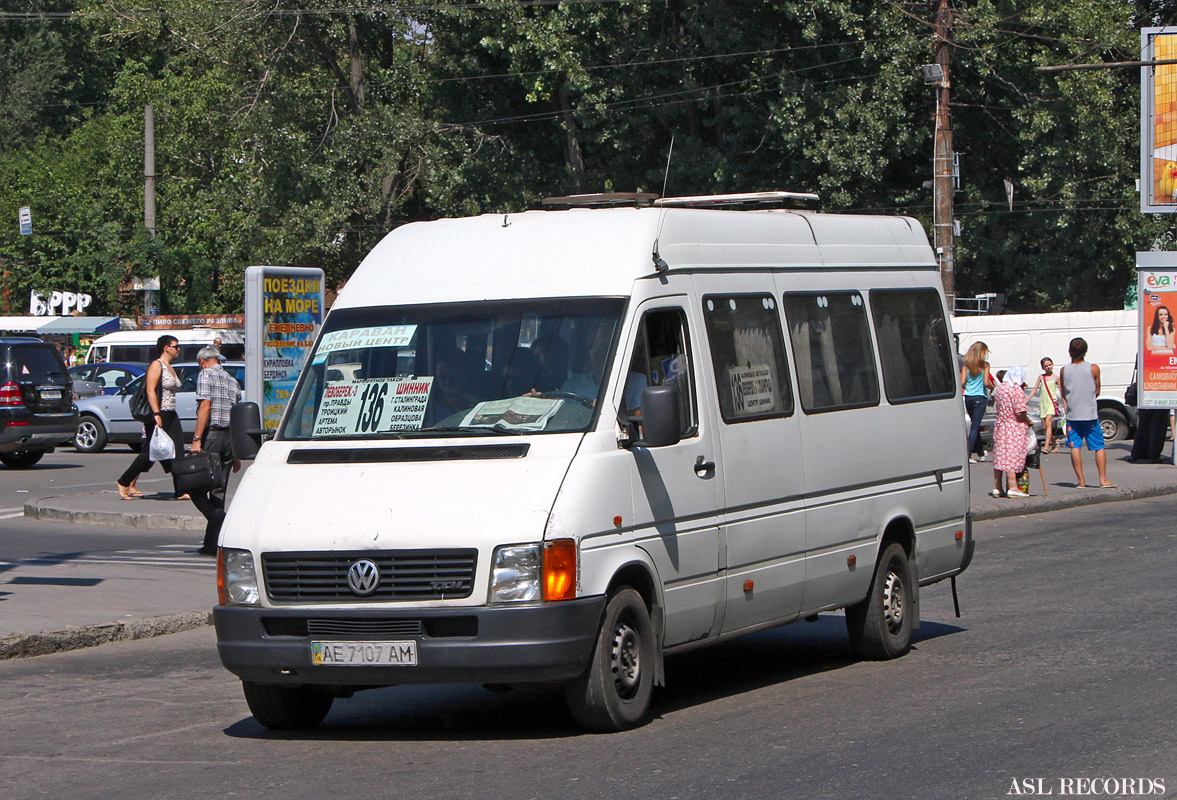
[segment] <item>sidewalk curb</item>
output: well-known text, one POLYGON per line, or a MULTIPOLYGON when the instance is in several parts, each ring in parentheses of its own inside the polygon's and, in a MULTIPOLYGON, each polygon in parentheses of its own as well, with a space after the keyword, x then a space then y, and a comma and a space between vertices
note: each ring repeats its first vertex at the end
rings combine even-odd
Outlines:
POLYGON ((1048 496, 1031 503, 1019 500, 1005 500, 1001 506, 977 509, 972 512, 973 522, 1016 516, 1023 516, 1095 504, 1115 502, 1177 494, 1177 486, 1153 485, 1130 489, 1117 489, 1113 491, 1090 489, 1083 495, 1068 494, 1058 499, 1053 499, 1048 496))
POLYGON ((43 504, 57 498, 47 497, 25 504, 24 509, 24 516, 31 519, 52 520, 85 525, 116 527, 147 528, 159 530, 178 530, 203 532, 208 524, 203 517, 177 513, 173 514, 153 512, 139 513, 128 513, 90 510, 80 511, 51 507, 43 504))
POLYGON ((112 642, 150 638, 211 625, 211 611, 202 610, 171 615, 69 628, 59 631, 13 635, 0 639, 0 660, 31 657, 85 648, 112 642))

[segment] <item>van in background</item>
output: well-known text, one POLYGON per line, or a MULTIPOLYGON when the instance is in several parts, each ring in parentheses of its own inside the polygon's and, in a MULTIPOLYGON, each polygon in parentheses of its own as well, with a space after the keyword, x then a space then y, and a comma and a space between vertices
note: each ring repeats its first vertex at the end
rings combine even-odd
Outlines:
POLYGON ((953 317, 952 324, 958 340, 958 352, 963 353, 976 341, 983 341, 988 347, 993 372, 1013 366, 1022 366, 1025 371, 1028 390, 1032 389, 1042 371, 1040 361, 1044 356, 1053 359, 1055 375, 1070 362, 1068 350, 1070 341, 1077 337, 1085 339, 1089 346, 1087 360, 1100 366, 1101 391, 1097 399, 1101 424, 1105 440, 1122 440, 1130 437, 1136 425, 1136 409, 1124 403, 1124 393, 1132 378, 1137 359, 1139 310, 1108 310, 1087 312, 1056 312, 1036 314, 969 315, 953 317))
POLYGON ((216 337, 222 338, 222 353, 228 360, 241 360, 244 356, 244 332, 238 329, 193 328, 182 329, 120 331, 104 335, 94 340, 87 353, 85 363, 110 362, 151 362, 157 357, 156 343, 161 335, 174 336, 180 343, 180 352, 176 361, 196 361, 197 354, 202 347, 213 344, 216 337))

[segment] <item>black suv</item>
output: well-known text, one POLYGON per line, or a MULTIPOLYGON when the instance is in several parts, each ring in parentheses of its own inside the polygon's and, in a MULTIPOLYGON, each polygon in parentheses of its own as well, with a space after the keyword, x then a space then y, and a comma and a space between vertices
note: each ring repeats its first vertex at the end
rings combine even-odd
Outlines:
POLYGON ((35 338, 13 337, 0 337, 0 462, 10 467, 25 468, 35 464, 56 446, 71 441, 76 433, 79 414, 73 404, 72 382, 62 356, 55 346, 35 338))

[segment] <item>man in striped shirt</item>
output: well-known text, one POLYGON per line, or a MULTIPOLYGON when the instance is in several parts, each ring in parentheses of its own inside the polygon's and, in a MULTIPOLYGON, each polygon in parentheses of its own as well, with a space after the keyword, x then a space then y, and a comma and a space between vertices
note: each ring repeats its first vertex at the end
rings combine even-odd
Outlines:
POLYGON ((215 556, 220 529, 224 519, 225 494, 228 481, 230 463, 234 473, 240 469, 240 460, 233 457, 229 432, 230 410, 243 394, 237 381, 222 368, 220 351, 211 345, 200 349, 197 357, 201 367, 196 384, 197 414, 191 452, 206 452, 220 459, 223 484, 206 493, 192 492, 192 501, 208 520, 203 544, 198 553, 215 556))

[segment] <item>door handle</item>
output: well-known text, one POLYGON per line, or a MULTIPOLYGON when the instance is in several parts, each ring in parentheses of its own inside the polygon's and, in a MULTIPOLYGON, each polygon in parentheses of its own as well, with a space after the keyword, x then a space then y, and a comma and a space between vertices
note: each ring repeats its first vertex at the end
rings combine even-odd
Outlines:
POLYGON ((693 467, 697 475, 701 476, 714 472, 716 466, 714 462, 705 460, 705 456, 699 455, 693 467))

